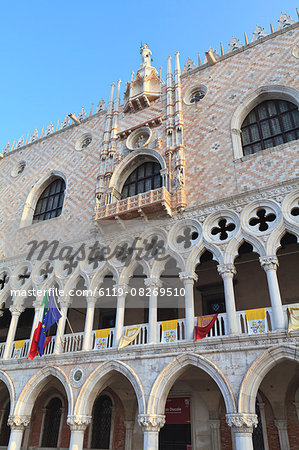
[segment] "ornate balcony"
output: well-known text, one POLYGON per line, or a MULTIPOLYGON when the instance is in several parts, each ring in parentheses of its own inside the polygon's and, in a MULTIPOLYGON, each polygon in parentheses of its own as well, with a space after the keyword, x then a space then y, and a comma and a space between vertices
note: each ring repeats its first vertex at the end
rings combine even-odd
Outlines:
POLYGON ((96 220, 103 220, 120 218, 125 219, 131 219, 140 215, 146 215, 149 213, 159 212, 164 210, 171 217, 171 195, 165 187, 161 187, 161 188, 153 190, 124 199, 113 203, 98 207, 96 210, 96 220))
MULTIPOLYGON (((198 341, 198 343, 210 342, 215 338, 231 338, 227 331, 227 313, 218 314, 217 319, 209 333, 203 341, 198 341)), ((79 333, 65 334, 63 340, 62 353, 74 353, 83 351, 84 332, 79 333)), ((148 343, 149 324, 132 325, 123 327, 123 335, 127 328, 140 327, 140 331, 136 338, 129 344, 131 349, 149 344, 148 343)), ((237 311, 237 318, 239 335, 244 336, 248 335, 248 327, 245 315, 245 311, 237 311)), ((23 347, 17 355, 14 353, 15 345, 13 345, 12 353, 8 359, 24 359, 28 356, 30 347, 30 339, 27 339, 24 343, 23 347)), ((185 319, 178 319, 177 326, 177 342, 193 343, 185 338, 185 328, 186 326, 185 319)), ((264 336, 273 331, 273 326, 272 307, 265 308, 267 323, 267 332, 264 336)), ((111 328, 109 332, 107 343, 106 350, 117 348, 117 344, 114 343, 115 328, 111 328)), ((56 336, 53 336, 51 340, 44 350, 45 356, 54 354, 56 336)), ((162 322, 157 322, 157 331, 156 344, 164 345, 162 337, 162 322)), ((284 316, 287 325, 290 313, 288 310, 296 305, 292 304, 283 306, 284 316)), ((103 351, 97 349, 95 342, 96 340, 96 330, 92 331, 91 351, 103 351)), ((0 343, 0 361, 3 357, 5 343, 0 343)), ((256 336, 248 336, 249 339, 254 339, 256 336)), ((197 325, 197 318, 195 318, 194 325, 197 325)))

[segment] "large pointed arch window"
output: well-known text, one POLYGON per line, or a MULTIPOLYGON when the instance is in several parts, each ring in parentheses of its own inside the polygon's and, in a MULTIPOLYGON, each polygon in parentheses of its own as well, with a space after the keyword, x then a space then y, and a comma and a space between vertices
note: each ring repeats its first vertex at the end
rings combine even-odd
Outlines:
POLYGON ((48 403, 46 407, 45 415, 44 419, 42 441, 41 446, 51 448, 57 448, 58 444, 60 428, 62 411, 62 402, 60 398, 54 396, 48 403))
POLYGON ((241 128, 242 142, 244 155, 252 154, 268 148, 277 146, 284 143, 299 139, 299 116, 298 107, 294 104, 288 101, 278 100, 266 100, 257 105, 247 116, 244 121, 241 128))
POLYGON ((94 404, 92 415, 93 420, 92 425, 92 433, 91 448, 96 449, 110 449, 111 420, 112 416, 112 402, 109 396, 105 395, 100 395, 96 400, 94 404))
POLYGON ((160 173, 161 167, 159 163, 153 161, 149 161, 142 164, 135 169, 130 175, 125 182, 122 189, 121 198, 124 199, 130 197, 152 190, 162 187, 162 178, 160 173))
POLYGON ((40 196, 37 202, 33 217, 33 222, 37 222, 46 220, 57 217, 61 215, 64 201, 65 187, 66 187, 65 182, 62 178, 57 177, 46 187, 40 196))

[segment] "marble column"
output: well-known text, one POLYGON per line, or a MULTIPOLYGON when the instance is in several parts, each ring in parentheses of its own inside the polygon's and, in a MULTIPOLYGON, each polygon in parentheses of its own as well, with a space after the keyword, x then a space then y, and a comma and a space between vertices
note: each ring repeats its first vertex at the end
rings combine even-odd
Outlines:
POLYGON ((12 354, 13 346, 19 318, 22 313, 25 309, 23 306, 19 305, 13 305, 8 309, 10 309, 11 315, 11 319, 8 333, 5 346, 3 357, 4 360, 9 359, 11 358, 12 354))
POLYGON ((211 432, 211 443, 212 445, 211 450, 221 450, 220 428, 220 420, 216 419, 218 420, 209 420, 209 424, 211 432))
POLYGON ((158 290, 162 285, 161 281, 156 278, 149 278, 144 280, 144 282, 146 289, 150 288, 149 307, 149 311, 148 334, 148 343, 152 344, 157 343, 158 338, 157 321, 157 304, 158 290))
POLYGON ((62 316, 59 320, 57 326, 56 338, 55 343, 54 354, 59 354, 64 352, 64 335, 67 316, 69 303, 67 302, 60 301, 60 308, 61 316, 62 316))
POLYGON ((86 315, 85 324, 84 335, 83 350, 86 351, 92 350, 92 335, 93 327, 94 315, 96 299, 93 297, 91 297, 87 299, 87 311, 86 315))
POLYGON ((285 419, 278 419, 274 421, 276 428, 277 426, 278 432, 280 445, 280 449, 283 450, 290 450, 289 437, 288 438, 287 424, 287 420, 285 419))
POLYGON ((179 275, 180 279, 184 281, 185 297, 185 340, 193 340, 194 338, 195 315, 194 308, 194 294, 193 289, 194 283, 197 279, 197 275, 193 272, 189 273, 185 272, 181 272, 179 275))
POLYGON ((222 264, 217 266, 218 273, 220 274, 223 280, 224 285, 224 289, 226 310, 226 315, 227 319, 226 324, 227 325, 226 330, 227 334, 239 334, 239 328, 237 318, 235 300, 234 290, 233 283, 233 278, 236 273, 235 268, 233 264, 222 264))
POLYGON ((126 431, 125 438, 125 450, 132 450, 133 436, 134 424, 135 424, 134 420, 126 420, 124 423, 126 431))
POLYGON ((236 450, 253 450, 253 443, 252 438, 253 428, 257 426, 258 422, 257 414, 250 414, 235 413, 226 415, 226 420, 228 424, 232 429, 235 442, 235 446, 236 450))
POLYGON ((10 450, 20 450, 21 448, 24 430, 29 425, 30 421, 30 417, 28 416, 10 416, 8 420, 8 424, 11 428, 11 430, 9 442, 7 449, 10 450))
POLYGON ((115 326, 114 343, 114 347, 118 347, 120 339, 123 333, 124 324, 125 304, 125 300, 128 290, 129 289, 127 285, 124 284, 122 285, 115 286, 116 291, 118 295, 117 296, 117 306, 116 317, 115 326))
POLYGON ((164 426, 165 422, 165 415, 153 415, 146 414, 138 416, 138 422, 141 427, 142 425, 144 436, 144 441, 143 450, 159 450, 159 433, 160 429, 164 426))
POLYGON ((273 319, 272 328, 273 331, 278 330, 286 330, 286 323, 283 310, 280 292, 277 275, 277 269, 279 264, 277 256, 267 256, 265 257, 260 257, 260 263, 266 273, 267 277, 269 293, 271 302, 272 314, 272 321, 273 319))
POLYGON ((71 431, 71 435, 69 449, 72 450, 83 450, 83 448, 84 434, 87 427, 90 424, 91 420, 91 416, 68 416, 67 420, 67 424, 69 425, 71 431))

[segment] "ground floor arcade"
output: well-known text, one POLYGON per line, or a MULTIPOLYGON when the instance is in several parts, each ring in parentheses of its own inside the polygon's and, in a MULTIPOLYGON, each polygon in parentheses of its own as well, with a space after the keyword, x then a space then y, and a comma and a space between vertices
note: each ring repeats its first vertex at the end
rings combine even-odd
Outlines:
POLYGON ((0 371, 0 447, 11 450, 45 448, 136 450, 264 450, 270 449, 293 450, 298 449, 299 433, 299 362, 298 353, 293 343, 274 346, 267 350, 253 354, 253 350, 239 354, 239 366, 234 352, 226 352, 224 357, 212 355, 202 356, 193 352, 181 353, 176 356, 155 359, 150 356, 138 361, 109 361, 98 363, 88 363, 57 366, 53 365, 34 370, 23 369, 23 378, 17 370, 0 371))

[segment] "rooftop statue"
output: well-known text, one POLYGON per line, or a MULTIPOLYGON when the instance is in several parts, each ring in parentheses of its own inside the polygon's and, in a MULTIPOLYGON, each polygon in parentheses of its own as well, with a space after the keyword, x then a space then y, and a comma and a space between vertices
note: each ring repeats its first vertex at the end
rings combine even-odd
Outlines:
POLYGON ((141 68, 147 67, 151 67, 151 57, 152 53, 150 49, 148 48, 148 44, 141 45, 143 44, 141 42, 140 52, 142 59, 141 68))

